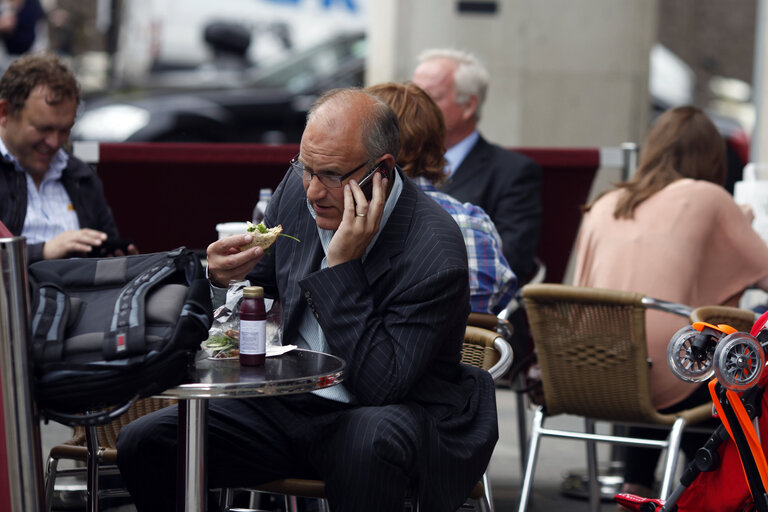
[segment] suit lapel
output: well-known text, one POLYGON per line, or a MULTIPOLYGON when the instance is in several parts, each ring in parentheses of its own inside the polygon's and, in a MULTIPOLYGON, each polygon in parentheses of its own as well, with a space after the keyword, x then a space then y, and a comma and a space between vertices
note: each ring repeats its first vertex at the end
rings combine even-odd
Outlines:
POLYGON ((364 268, 370 284, 374 283, 392 267, 391 260, 403 252, 405 244, 406 235, 409 231, 409 226, 413 217, 416 199, 416 186, 400 173, 403 183, 403 189, 396 205, 377 241, 373 250, 371 250, 364 263, 364 268))

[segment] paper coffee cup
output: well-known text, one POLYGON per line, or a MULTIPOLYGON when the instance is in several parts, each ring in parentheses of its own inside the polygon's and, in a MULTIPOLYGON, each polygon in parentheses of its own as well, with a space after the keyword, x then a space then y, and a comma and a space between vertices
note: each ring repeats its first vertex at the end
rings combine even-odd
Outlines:
POLYGON ((228 222, 226 223, 220 223, 216 225, 216 229, 218 233, 218 238, 221 239, 233 235, 241 234, 245 234, 247 230, 247 222, 228 222))

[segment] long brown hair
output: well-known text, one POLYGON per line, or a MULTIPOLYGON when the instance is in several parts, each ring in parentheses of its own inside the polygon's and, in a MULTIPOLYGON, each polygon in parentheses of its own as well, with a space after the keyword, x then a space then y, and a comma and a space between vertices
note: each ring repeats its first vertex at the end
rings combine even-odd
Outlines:
POLYGON ((367 87, 366 91, 376 96, 389 105, 397 116, 400 127, 400 135, 401 147, 397 162, 408 177, 424 176, 434 184, 438 184, 444 179, 445 153, 444 143, 446 129, 442 112, 429 95, 419 87, 411 83, 386 83, 367 87))
MULTIPOLYGON (((725 141, 707 115, 697 107, 685 106, 668 110, 659 117, 649 133, 642 149, 636 173, 629 181, 616 184, 616 187, 626 191, 618 200, 614 213, 614 218, 633 218, 635 209, 644 201, 674 181, 684 178, 689 178, 708 181, 723 186, 726 178, 726 162, 725 141)), ((585 211, 589 210, 595 201, 585 207, 585 211)))

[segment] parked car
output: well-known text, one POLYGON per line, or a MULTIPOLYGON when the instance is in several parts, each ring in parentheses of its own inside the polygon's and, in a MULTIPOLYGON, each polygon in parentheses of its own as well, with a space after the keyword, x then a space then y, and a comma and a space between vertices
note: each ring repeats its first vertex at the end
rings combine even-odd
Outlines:
POLYGON ((191 70, 165 72, 157 75, 143 88, 111 91, 84 98, 82 113, 72 130, 72 139, 110 142, 139 141, 291 143, 300 141, 307 111, 317 97, 331 88, 363 85, 365 60, 365 33, 359 32, 337 36, 324 43, 303 52, 298 52, 276 64, 262 68, 246 66, 236 59, 220 59, 217 63, 191 70))

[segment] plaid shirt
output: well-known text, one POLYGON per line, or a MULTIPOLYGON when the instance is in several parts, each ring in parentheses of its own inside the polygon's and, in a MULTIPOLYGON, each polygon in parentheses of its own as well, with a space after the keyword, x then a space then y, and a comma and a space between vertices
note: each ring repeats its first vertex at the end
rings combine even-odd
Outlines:
POLYGON ((437 191, 425 177, 418 177, 413 181, 450 214, 458 224, 466 243, 469 267, 471 310, 475 312, 496 314, 502 310, 512 298, 517 288, 517 278, 501 252, 501 239, 492 221, 482 208, 470 203, 462 203, 447 194, 437 191))

